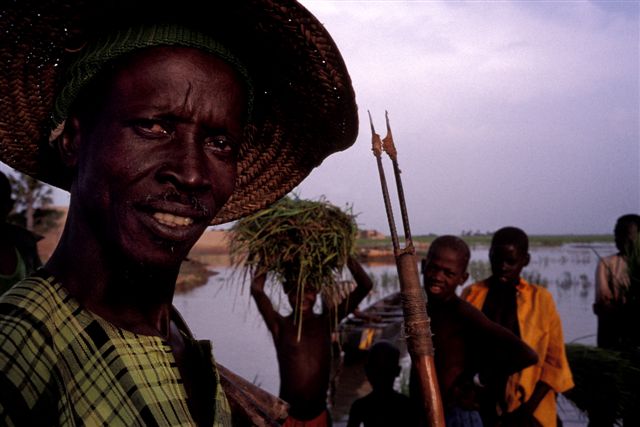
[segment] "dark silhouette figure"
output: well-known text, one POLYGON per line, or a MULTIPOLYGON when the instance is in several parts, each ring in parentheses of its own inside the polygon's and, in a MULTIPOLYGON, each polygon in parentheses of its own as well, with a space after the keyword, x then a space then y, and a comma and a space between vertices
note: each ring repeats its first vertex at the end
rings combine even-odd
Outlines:
POLYGON ((369 394, 354 401, 351 407, 347 427, 363 427, 412 426, 417 426, 417 420, 416 411, 408 397, 394 390, 394 383, 401 370, 399 363, 399 350, 389 342, 379 341, 370 348, 365 367, 365 371, 367 378, 373 389, 369 394))

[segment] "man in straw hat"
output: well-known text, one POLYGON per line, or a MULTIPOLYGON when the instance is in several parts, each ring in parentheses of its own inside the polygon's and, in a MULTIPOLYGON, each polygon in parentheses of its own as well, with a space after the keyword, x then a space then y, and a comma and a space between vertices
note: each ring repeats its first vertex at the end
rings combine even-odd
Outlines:
POLYGON ((4 36, 0 44, 0 161, 71 193, 69 213, 59 245, 43 269, 5 294, 0 301, 0 425, 230 425, 233 402, 212 360, 210 343, 195 340, 171 304, 180 263, 208 225, 230 221, 268 205, 287 193, 329 154, 352 145, 357 132, 357 116, 352 86, 342 58, 326 30, 309 12, 292 0, 200 1, 139 0, 92 2, 84 0, 19 1, 2 6, 0 28, 4 36))

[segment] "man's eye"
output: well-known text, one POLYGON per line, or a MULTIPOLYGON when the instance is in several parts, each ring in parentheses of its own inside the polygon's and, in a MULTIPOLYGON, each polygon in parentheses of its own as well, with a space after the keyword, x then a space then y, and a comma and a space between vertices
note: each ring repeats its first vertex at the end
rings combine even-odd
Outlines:
POLYGON ((217 153, 222 154, 231 154, 235 153, 236 147, 237 144, 230 138, 226 136, 221 135, 219 136, 210 137, 205 140, 205 147, 217 153))
POLYGON ((163 124, 159 122, 152 120, 138 120, 134 125, 134 129, 140 134, 144 136, 159 137, 163 137, 168 135, 172 132, 163 124))

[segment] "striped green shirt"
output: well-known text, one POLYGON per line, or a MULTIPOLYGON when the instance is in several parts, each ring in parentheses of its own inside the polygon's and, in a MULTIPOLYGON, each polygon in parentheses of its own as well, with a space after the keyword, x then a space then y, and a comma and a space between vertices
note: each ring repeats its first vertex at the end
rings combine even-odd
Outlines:
MULTIPOLYGON (((138 335, 116 327, 81 307, 53 277, 40 277, 36 275, 21 282, 0 298, 0 426, 38 426, 45 425, 80 426, 195 426, 187 405, 187 396, 170 347, 166 341, 158 337, 138 335)), ((231 426, 231 413, 211 355, 204 366, 211 367, 211 398, 213 426, 231 426)), ((204 346, 210 356, 210 343, 192 340, 195 345, 204 346)))

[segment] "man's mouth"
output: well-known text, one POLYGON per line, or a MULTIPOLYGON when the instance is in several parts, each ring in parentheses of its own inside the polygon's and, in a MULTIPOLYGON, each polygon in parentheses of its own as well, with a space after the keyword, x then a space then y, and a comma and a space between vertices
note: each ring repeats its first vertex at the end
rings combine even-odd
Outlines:
POLYGON ((153 214, 153 218, 162 224, 173 228, 178 227, 188 226, 193 224, 194 220, 192 218, 175 215, 169 213, 163 212, 156 212, 153 214))

